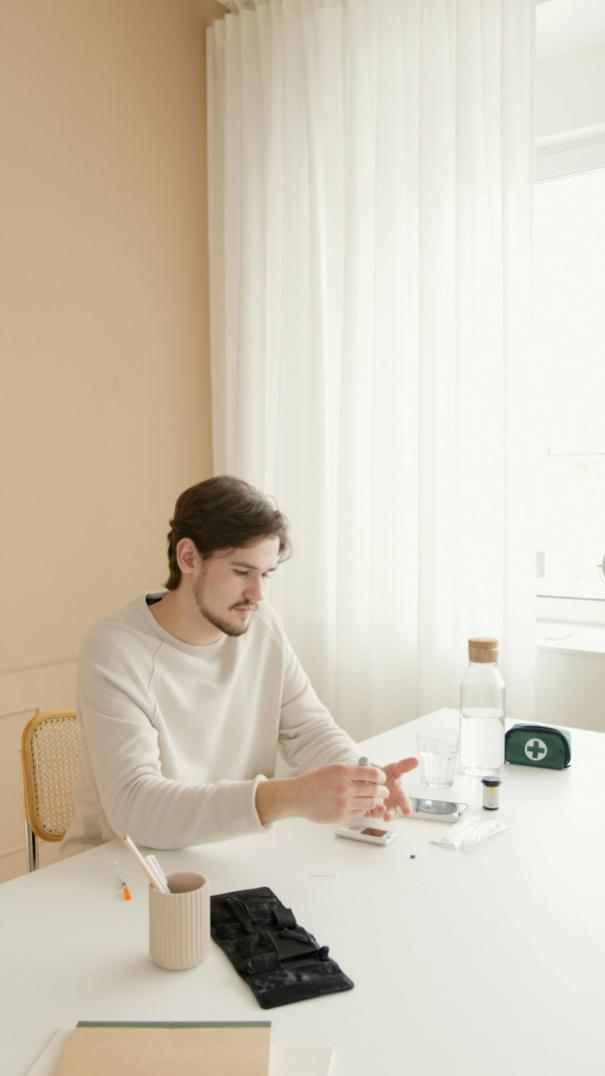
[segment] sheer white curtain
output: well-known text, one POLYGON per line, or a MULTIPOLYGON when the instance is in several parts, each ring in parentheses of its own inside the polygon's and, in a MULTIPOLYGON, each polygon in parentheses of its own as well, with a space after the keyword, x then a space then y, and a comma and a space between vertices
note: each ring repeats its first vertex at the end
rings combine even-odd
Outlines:
POLYGON ((209 167, 212 377, 215 473, 233 472, 273 494, 291 522, 296 555, 277 572, 273 595, 294 645, 321 696, 352 735, 365 736, 440 706, 456 705, 469 634, 498 635, 510 717, 528 719, 533 709, 533 540, 531 532, 531 381, 527 345, 532 157, 533 0, 270 0, 214 23, 208 34, 209 167))

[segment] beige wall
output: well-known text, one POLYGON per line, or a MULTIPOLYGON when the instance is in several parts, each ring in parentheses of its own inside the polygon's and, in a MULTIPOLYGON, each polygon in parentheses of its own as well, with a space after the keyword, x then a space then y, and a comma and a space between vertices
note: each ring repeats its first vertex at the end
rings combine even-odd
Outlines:
POLYGON ((0 880, 21 871, 24 861, 18 745, 19 729, 36 710, 73 705, 76 654, 82 635, 94 621, 165 578, 165 533, 176 494, 185 486, 211 474, 211 454, 205 165, 205 90, 204 27, 224 10, 206 0, 0 0, 0 127, 2 134, 0 257, 0 537, 3 603, 0 631, 0 880))

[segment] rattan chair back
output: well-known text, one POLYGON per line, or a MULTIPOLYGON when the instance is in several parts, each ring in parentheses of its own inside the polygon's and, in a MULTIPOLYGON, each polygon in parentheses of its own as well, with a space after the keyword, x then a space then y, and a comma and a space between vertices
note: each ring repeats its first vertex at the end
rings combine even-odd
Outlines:
POLYGON ((79 762, 79 729, 75 710, 66 710, 40 713, 29 721, 22 731, 21 740, 21 757, 25 802, 26 824, 28 843, 28 870, 36 869, 38 865, 37 839, 48 841, 60 841, 66 832, 74 812, 74 791, 79 762))

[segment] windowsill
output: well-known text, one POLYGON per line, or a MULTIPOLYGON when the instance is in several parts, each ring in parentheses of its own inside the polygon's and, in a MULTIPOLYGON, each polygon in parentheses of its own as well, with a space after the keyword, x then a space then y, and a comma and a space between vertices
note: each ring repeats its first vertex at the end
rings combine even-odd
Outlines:
POLYGON ((568 653, 592 655, 605 655, 605 626, 599 625, 576 624, 568 622, 537 621, 537 645, 539 650, 554 652, 558 651, 568 653))
POLYGON ((581 629, 594 626, 601 629, 605 628, 605 602, 601 600, 591 600, 572 598, 538 596, 536 602, 536 616, 538 627, 541 623, 558 628, 581 629))

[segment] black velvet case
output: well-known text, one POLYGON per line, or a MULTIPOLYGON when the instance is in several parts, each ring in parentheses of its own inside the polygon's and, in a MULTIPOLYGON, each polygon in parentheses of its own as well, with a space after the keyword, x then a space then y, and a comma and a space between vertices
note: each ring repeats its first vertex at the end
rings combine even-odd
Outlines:
POLYGON ((314 937, 296 922, 293 912, 284 906, 268 886, 211 896, 211 933, 214 940, 224 951, 240 976, 247 982, 261 1006, 266 1009, 353 988, 354 984, 330 957, 328 947, 319 945, 314 937))

